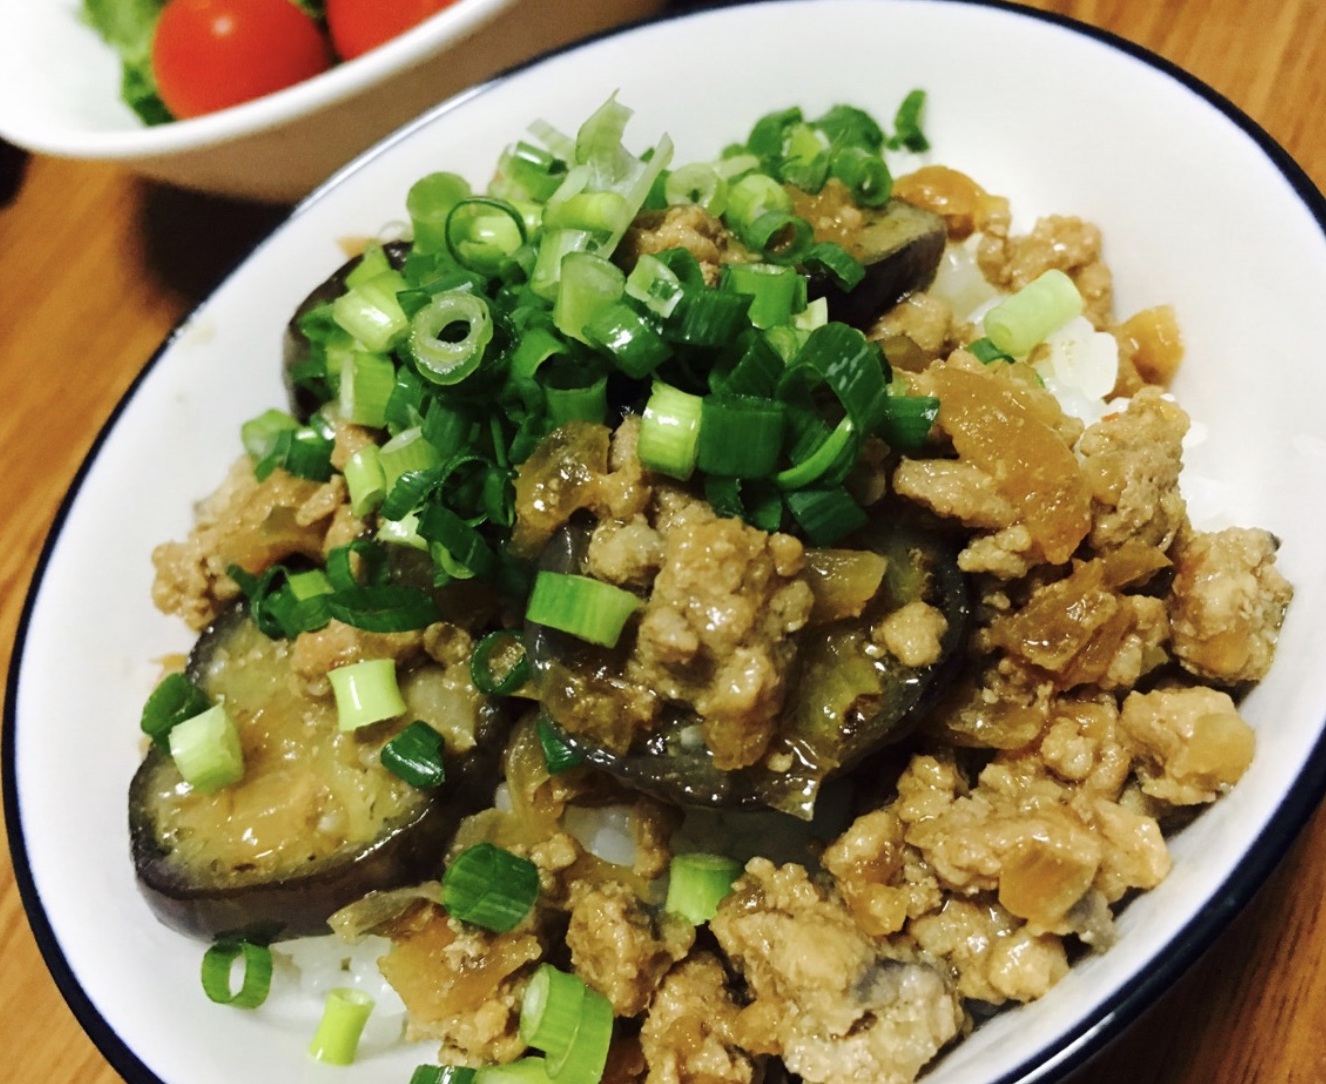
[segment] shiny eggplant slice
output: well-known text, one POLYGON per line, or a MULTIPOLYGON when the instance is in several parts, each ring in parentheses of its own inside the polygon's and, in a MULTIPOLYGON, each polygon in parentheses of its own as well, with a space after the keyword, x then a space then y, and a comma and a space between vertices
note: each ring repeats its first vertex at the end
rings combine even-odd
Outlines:
POLYGON ((436 876, 445 849, 460 819, 492 800, 509 722, 506 711, 474 691, 464 665, 444 667, 423 655, 418 663, 400 664, 400 683, 410 711, 398 722, 385 722, 350 733, 338 732, 332 698, 309 695, 292 671, 292 643, 263 636, 241 607, 224 614, 200 639, 189 660, 188 675, 214 700, 224 700, 241 732, 246 774, 239 783, 209 795, 186 786, 170 758, 153 747, 134 776, 128 793, 131 846, 140 888, 159 919, 178 930, 203 937, 242 933, 270 939, 326 932, 331 913, 368 893, 436 876), (415 789, 379 765, 379 750, 408 719, 424 718, 444 735, 446 781, 434 790, 415 789))
MULTIPOLYGON (((309 360, 311 352, 310 342, 301 329, 301 322, 311 311, 345 293, 347 276, 362 262, 362 255, 357 255, 347 261, 311 292, 296 309, 285 329, 283 345, 283 375, 292 413, 303 422, 321 405, 316 396, 306 388, 300 386, 295 377, 301 365, 309 360)), ((398 270, 403 267, 411 249, 411 243, 407 241, 390 241, 382 246, 389 264, 398 270)))
POLYGON ((895 198, 878 211, 867 211, 865 224, 853 235, 851 249, 865 267, 865 278, 850 291, 844 291, 824 275, 811 275, 808 285, 810 298, 826 297, 830 319, 847 323, 864 330, 869 328, 879 316, 909 294, 927 288, 934 278, 946 245, 947 231, 943 217, 895 198))
MULTIPOLYGON (((704 741, 700 719, 687 705, 667 704, 647 732, 633 738, 624 753, 616 754, 598 736, 636 711, 642 690, 622 678, 630 633, 615 650, 603 650, 543 626, 528 626, 527 643, 541 700, 568 743, 592 763, 640 789, 671 801, 708 807, 772 808, 809 820, 821 783, 850 769, 869 754, 906 736, 936 699, 945 672, 958 661, 966 633, 969 603, 965 578, 956 565, 956 549, 937 531, 883 520, 859 533, 855 544, 886 556, 887 568, 876 596, 859 616, 804 628, 799 635, 795 677, 784 703, 771 756, 748 768, 720 771, 704 741), (925 601, 945 617, 938 657, 924 665, 909 666, 873 643, 872 630, 884 617, 912 601, 925 601)), ((583 526, 564 528, 551 542, 541 564, 550 570, 575 572, 583 568, 589 533, 583 526)))

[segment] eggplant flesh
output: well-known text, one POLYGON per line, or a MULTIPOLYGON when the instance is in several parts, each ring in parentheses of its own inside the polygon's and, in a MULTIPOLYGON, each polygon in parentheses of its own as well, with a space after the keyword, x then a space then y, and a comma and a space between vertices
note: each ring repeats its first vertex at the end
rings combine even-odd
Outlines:
POLYGON ((291 671, 289 642, 265 638, 240 606, 226 613, 201 636, 188 662, 188 674, 212 699, 223 701, 240 728, 247 766, 241 782, 209 795, 190 789, 167 753, 151 748, 131 781, 128 798, 132 857, 140 890, 159 919, 183 933, 204 938, 239 936, 270 940, 325 933, 329 915, 369 893, 435 877, 459 820, 492 801, 509 723, 505 709, 478 694, 430 660, 401 675, 411 718, 445 711, 446 781, 435 790, 416 789, 378 764, 379 749, 404 723, 385 722, 348 733, 339 732, 331 699, 302 692, 291 671))
POLYGON ((881 315, 908 295, 926 289, 935 278, 947 241, 947 228, 943 217, 895 198, 878 210, 866 211, 863 226, 851 236, 853 253, 866 269, 863 279, 848 292, 824 275, 816 273, 809 276, 808 293, 811 299, 826 298, 829 319, 843 322, 867 331, 881 315))
MULTIPOLYGON (((589 736, 571 711, 550 710, 548 705, 596 703, 611 712, 613 697, 620 698, 622 715, 628 714, 634 690, 621 680, 623 645, 610 652, 543 626, 528 625, 525 636, 544 709, 566 742, 589 762, 641 790, 682 805, 741 809, 770 808, 809 820, 822 783, 845 773, 872 754, 907 737, 937 700, 945 675, 959 664, 969 619, 968 588, 956 561, 957 548, 941 530, 885 517, 857 535, 853 544, 885 555, 888 567, 877 595, 861 615, 802 630, 794 677, 784 704, 775 741, 785 760, 776 770, 765 761, 732 772, 718 769, 700 735, 701 719, 685 704, 668 704, 651 730, 636 737, 624 753, 615 753, 589 736), (946 621, 937 660, 911 667, 872 646, 871 627, 888 614, 918 599, 938 609, 946 621)), ((559 531, 545 552, 541 567, 574 573, 583 569, 589 531, 576 525, 559 531)))

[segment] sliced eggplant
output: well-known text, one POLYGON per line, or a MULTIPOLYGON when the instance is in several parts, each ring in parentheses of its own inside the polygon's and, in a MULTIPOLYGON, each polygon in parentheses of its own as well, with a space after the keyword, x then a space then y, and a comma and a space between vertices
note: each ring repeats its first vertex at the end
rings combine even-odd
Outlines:
MULTIPOLYGON (((625 752, 616 752, 601 737, 634 713, 642 691, 621 678, 628 642, 609 652, 542 626, 528 626, 527 643, 541 700, 568 744, 592 763, 640 789, 677 803, 722 808, 772 808, 809 820, 819 788, 827 780, 846 772, 872 753, 905 737, 936 699, 944 675, 959 658, 967 630, 969 602, 965 578, 956 565, 956 548, 939 532, 882 518, 855 538, 856 544, 884 555, 889 562, 879 592, 860 616, 809 627, 800 633, 795 677, 783 707, 772 749, 781 755, 735 771, 719 770, 703 740, 701 719, 686 705, 666 704, 648 731, 632 738, 625 752), (917 599, 939 609, 946 621, 937 660, 911 667, 873 645, 871 629, 886 615, 917 599)), ((589 532, 576 525, 559 532, 544 554, 543 566, 560 572, 583 570, 589 532)))
POLYGON ((826 299, 830 318, 866 330, 886 311, 909 294, 926 289, 934 279, 947 242, 947 229, 943 217, 895 198, 878 210, 865 211, 865 223, 850 238, 849 250, 865 266, 865 276, 851 291, 845 291, 823 274, 811 274, 808 286, 809 297, 826 299))
POLYGON ((398 723, 384 722, 348 734, 338 731, 332 698, 309 695, 291 670, 291 643, 264 637, 241 607, 227 613, 201 637, 188 662, 189 677, 212 698, 225 703, 240 729, 246 759, 244 779, 211 795, 187 787, 170 757, 153 747, 133 778, 128 795, 132 853, 140 888, 158 917, 172 927, 201 938, 243 934, 270 940, 325 932, 329 915, 365 894, 437 876, 446 847, 461 818, 492 800, 509 723, 508 710, 473 691, 464 667, 443 667, 429 659, 401 666, 401 683, 410 711, 398 723), (408 719, 423 718, 442 731, 447 747, 445 783, 433 790, 415 789, 379 764, 379 750, 408 719))

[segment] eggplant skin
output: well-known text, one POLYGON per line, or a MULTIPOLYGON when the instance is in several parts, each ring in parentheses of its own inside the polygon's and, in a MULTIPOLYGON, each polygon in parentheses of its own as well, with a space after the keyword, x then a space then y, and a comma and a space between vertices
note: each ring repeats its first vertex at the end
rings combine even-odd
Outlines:
POLYGON ((941 216, 894 198, 878 211, 868 212, 857 237, 860 250, 857 254, 865 269, 864 279, 850 291, 843 290, 825 275, 812 274, 807 285, 810 299, 825 297, 830 319, 843 322, 863 330, 869 329, 881 315, 910 294, 926 289, 933 281, 947 243, 947 226, 941 216))
POLYGON ((445 851, 462 818, 491 803, 510 720, 505 706, 495 705, 473 752, 447 761, 447 781, 435 792, 420 792, 420 802, 368 844, 350 853, 342 853, 300 874, 266 882, 235 885, 213 882, 202 872, 188 868, 159 843, 146 800, 158 772, 174 770, 169 756, 153 747, 136 772, 129 787, 129 820, 131 851, 140 891, 159 920, 177 931, 207 940, 239 936, 266 941, 329 933, 327 918, 339 909, 374 891, 420 882, 438 876, 445 851))

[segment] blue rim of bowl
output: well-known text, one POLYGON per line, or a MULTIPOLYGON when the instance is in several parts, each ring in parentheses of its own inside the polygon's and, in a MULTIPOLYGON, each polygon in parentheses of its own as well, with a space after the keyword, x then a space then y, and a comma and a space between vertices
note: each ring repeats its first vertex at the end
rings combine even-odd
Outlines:
MULTIPOLYGON (((1198 914, 1156 956, 1157 964, 1137 975, 1076 1026, 989 1084, 1030 1084, 1061 1079, 1100 1052, 1187 971, 1245 907, 1278 864, 1326 794, 1326 771, 1313 772, 1313 766, 1326 768, 1326 724, 1303 767, 1258 838, 1198 914)), ((30 620, 51 556, 70 511, 99 452, 140 385, 177 338, 191 314, 184 317, 143 366, 98 433, 59 506, 37 562, 20 617, 6 681, 6 697, 0 744, 4 815, 15 878, 32 932, 51 976, 77 1021, 111 1066, 131 1084, 167 1084, 140 1060, 103 1016, 79 982, 46 915, 29 865, 14 767, 17 719, 15 706, 30 620)), ((902 0, 911 4, 943 3, 991 9, 1055 25, 1103 43, 1163 73, 1209 103, 1250 137, 1285 178, 1326 236, 1326 197, 1278 142, 1229 99, 1193 75, 1150 50, 1113 33, 1056 13, 1027 8, 1004 0, 902 0)), ((776 4, 783 0, 694 3, 606 31, 531 58, 452 98, 380 141, 333 175, 291 211, 291 217, 414 131, 490 90, 511 75, 593 42, 657 23, 702 16, 721 9, 776 4)), ((234 264, 226 279, 267 243, 270 233, 234 264)))

